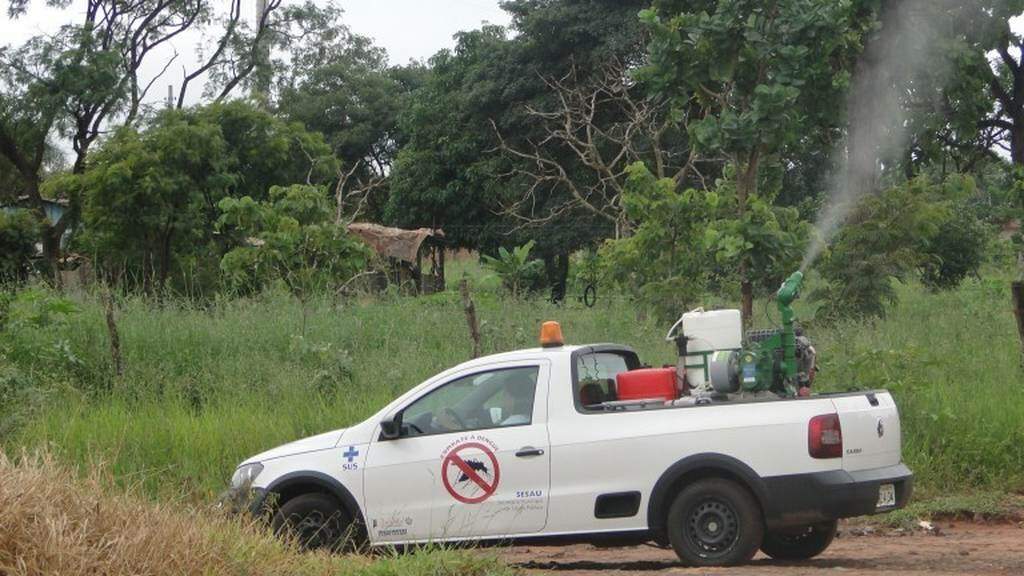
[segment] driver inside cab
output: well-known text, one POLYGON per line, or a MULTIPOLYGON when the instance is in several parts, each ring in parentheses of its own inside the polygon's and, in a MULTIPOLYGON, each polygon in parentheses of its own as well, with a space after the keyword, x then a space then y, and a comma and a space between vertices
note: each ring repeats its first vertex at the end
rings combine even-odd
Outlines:
POLYGON ((524 373, 516 373, 511 376, 504 389, 503 402, 501 415, 509 415, 496 424, 500 426, 509 426, 529 424, 532 419, 533 404, 535 389, 535 381, 524 373))
POLYGON ((443 433, 531 424, 538 372, 536 367, 498 370, 470 376, 451 382, 420 399, 406 410, 405 421, 409 426, 411 435, 443 433))

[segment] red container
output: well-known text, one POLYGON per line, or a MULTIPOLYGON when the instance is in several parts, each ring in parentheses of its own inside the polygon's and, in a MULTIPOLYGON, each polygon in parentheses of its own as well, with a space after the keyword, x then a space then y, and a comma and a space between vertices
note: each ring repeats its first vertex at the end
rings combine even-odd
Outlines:
POLYGON ((620 373, 616 376, 617 394, 618 400, 631 400, 662 399, 668 401, 677 399, 676 380, 676 368, 659 368, 657 369, 639 369, 620 373))

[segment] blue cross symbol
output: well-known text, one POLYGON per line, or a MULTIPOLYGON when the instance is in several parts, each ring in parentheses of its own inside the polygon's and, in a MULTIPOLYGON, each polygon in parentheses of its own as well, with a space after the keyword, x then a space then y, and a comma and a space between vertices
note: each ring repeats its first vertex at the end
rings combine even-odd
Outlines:
POLYGON ((355 457, 359 455, 359 451, 355 449, 355 446, 350 446, 347 451, 342 454, 344 458, 346 458, 349 463, 352 463, 355 457))

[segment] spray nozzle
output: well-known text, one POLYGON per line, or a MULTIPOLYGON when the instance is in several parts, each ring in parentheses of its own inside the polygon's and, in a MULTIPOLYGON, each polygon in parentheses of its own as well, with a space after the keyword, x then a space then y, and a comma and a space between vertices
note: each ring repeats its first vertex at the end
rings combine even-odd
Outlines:
POLYGON ((792 274, 782 285, 778 291, 776 297, 780 305, 785 306, 789 306, 798 297, 804 276, 800 270, 792 274))

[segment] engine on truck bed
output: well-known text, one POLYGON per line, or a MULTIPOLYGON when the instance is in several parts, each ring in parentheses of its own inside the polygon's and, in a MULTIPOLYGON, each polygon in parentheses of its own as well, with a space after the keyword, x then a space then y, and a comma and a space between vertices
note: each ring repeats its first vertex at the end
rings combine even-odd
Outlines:
POLYGON ((816 350, 796 324, 792 303, 799 295, 803 274, 797 271, 786 280, 775 295, 783 326, 777 329, 752 331, 742 338, 742 322, 738 310, 706 311, 699 309, 684 314, 669 332, 667 339, 675 342, 679 351, 678 378, 685 379, 685 388, 697 399, 736 394, 746 397, 780 396, 789 397, 809 394, 816 370, 816 350))

